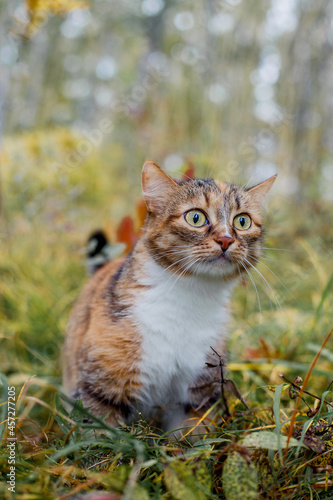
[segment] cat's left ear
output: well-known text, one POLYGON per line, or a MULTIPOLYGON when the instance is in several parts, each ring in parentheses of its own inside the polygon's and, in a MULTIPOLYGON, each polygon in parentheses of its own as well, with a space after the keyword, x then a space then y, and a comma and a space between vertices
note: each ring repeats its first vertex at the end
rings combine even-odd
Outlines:
POLYGON ((259 184, 246 190, 256 202, 262 205, 263 202, 266 196, 270 190, 276 179, 277 175, 277 174, 273 175, 273 176, 259 184))
POLYGON ((156 164, 152 160, 147 160, 144 165, 142 171, 142 188, 147 210, 151 212, 163 212, 175 189, 179 188, 178 184, 170 177, 156 164))

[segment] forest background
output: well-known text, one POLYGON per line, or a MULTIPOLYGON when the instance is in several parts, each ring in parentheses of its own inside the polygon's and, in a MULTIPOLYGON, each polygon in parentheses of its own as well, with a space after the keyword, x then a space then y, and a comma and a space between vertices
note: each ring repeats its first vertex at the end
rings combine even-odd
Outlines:
POLYGON ((333 242, 333 1, 301 0, 143 0, 138 2, 103 0, 13 0, 0 2, 0 223, 1 253, 0 310, 1 432, 3 436, 0 492, 11 499, 6 482, 8 469, 7 387, 15 386, 17 401, 16 498, 70 498, 85 492, 107 490, 111 498, 238 498, 226 481, 228 476, 249 496, 302 498, 310 492, 320 498, 332 498, 332 433, 318 434, 314 425, 331 423, 331 394, 326 392, 332 380, 333 344, 329 341, 314 365, 307 389, 311 393, 301 400, 290 399, 290 385, 281 375, 292 381, 297 376, 304 378, 332 326, 333 242), (133 239, 138 228, 137 203, 141 197, 140 172, 145 158, 152 158, 171 175, 180 176, 194 166, 196 175, 242 184, 254 184, 278 172, 266 215, 267 229, 263 261, 233 297, 228 376, 234 380, 250 408, 247 413, 238 401, 232 402, 232 419, 226 423, 216 420, 216 441, 203 440, 193 449, 189 443, 151 445, 150 429, 144 422, 122 435, 108 429, 106 439, 94 442, 82 423, 83 409, 69 417, 57 399, 61 386, 60 353, 69 312, 86 279, 83 251, 88 235, 101 226, 113 242, 133 239), (272 433, 300 437, 301 431, 309 446, 297 451, 280 441, 277 449, 272 433), (242 440, 259 428, 270 433, 268 443, 255 446, 257 459, 242 440), (252 486, 242 484, 245 465, 252 470, 252 486), (299 408, 296 426, 291 425, 296 402, 299 408), (324 462, 314 462, 324 452, 324 462))

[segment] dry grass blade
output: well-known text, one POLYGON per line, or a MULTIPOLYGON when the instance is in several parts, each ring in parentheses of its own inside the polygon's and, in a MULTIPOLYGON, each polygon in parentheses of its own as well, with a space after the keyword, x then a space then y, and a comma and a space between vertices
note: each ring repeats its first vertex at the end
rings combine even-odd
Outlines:
POLYGON ((31 379, 35 377, 37 375, 32 375, 27 379, 23 385, 17 398, 16 407, 18 407, 18 405, 23 394, 27 386, 27 385, 31 379))
POLYGON ((304 382, 302 386, 296 401, 294 409, 292 415, 287 437, 287 444, 285 452, 285 457, 286 457, 290 440, 293 434, 294 427, 297 414, 299 405, 310 378, 313 370, 320 356, 322 351, 330 339, 333 333, 333 327, 324 340, 318 352, 313 360, 309 369, 305 377, 304 382))
MULTIPOLYGON (((206 418, 216 407, 219 403, 219 401, 218 401, 212 405, 197 421, 195 425, 183 436, 182 437, 183 440, 185 438, 194 431, 206 418)), ((190 420, 192 419, 187 419, 190 420)))

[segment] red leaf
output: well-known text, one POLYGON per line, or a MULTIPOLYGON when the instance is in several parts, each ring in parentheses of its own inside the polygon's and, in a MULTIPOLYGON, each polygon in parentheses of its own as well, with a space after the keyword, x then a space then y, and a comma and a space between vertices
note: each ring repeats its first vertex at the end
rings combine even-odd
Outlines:
POLYGON ((184 180, 193 179, 195 176, 195 167, 193 163, 189 160, 187 162, 187 166, 186 170, 182 176, 182 180, 184 180))
POLYGON ((138 236, 135 230, 133 221, 131 217, 125 216, 121 221, 117 229, 117 242, 120 242, 126 244, 126 250, 128 253, 132 249, 138 238, 138 236))

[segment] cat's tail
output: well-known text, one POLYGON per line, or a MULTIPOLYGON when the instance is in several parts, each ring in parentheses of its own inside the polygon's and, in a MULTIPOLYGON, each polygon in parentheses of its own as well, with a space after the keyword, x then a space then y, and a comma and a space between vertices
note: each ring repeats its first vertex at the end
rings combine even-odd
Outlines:
POLYGON ((97 230, 92 233, 88 240, 86 248, 84 249, 84 253, 86 256, 85 262, 87 270, 90 275, 94 274, 96 271, 102 267, 108 262, 114 259, 119 256, 125 251, 126 245, 122 243, 115 244, 111 244, 108 240, 106 235, 103 230, 97 230))

